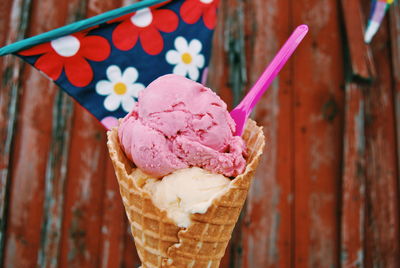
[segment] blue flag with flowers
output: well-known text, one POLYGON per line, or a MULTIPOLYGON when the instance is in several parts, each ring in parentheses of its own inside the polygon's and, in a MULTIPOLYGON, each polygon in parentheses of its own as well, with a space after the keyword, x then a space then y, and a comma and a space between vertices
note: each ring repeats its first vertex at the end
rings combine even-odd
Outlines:
POLYGON ((211 49, 211 42, 213 31, 216 25, 216 13, 219 0, 174 0, 170 1, 147 0, 125 7, 24 40, 0 49, 0 55, 12 53, 20 57, 45 74, 89 111, 107 128, 117 125, 117 119, 126 115, 132 108, 137 100, 139 92, 159 76, 170 73, 178 74, 199 82, 204 82, 207 72, 211 49))

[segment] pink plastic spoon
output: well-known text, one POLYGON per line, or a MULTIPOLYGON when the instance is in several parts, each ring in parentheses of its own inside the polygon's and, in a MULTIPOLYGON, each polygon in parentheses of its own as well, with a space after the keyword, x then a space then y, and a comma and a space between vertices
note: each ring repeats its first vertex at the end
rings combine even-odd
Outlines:
POLYGON ((230 113, 232 117, 236 124, 236 131, 235 135, 240 136, 242 135, 246 122, 254 107, 257 103, 266 90, 270 85, 279 72, 308 32, 308 25, 299 25, 291 35, 275 57, 265 70, 261 76, 252 88, 248 93, 243 99, 238 106, 233 109, 230 113))

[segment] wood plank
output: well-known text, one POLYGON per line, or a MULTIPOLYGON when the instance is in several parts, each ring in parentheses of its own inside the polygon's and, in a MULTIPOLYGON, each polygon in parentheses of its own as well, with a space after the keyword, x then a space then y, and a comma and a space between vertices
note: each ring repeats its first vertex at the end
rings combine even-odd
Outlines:
MULTIPOLYGON (((263 126, 266 139, 266 147, 248 198, 247 209, 244 219, 243 230, 243 267, 290 267, 292 263, 292 243, 293 229, 292 220, 293 198, 292 194, 293 180, 292 168, 287 168, 293 166, 293 141, 292 137, 293 129, 293 112, 291 108, 294 97, 291 84, 293 57, 284 68, 258 104, 254 113, 254 117, 259 124, 263 126)), ((294 29, 291 25, 289 17, 290 11, 290 1, 278 1, 274 0, 266 1, 257 0, 247 4, 244 22, 246 26, 246 38, 247 70, 249 80, 246 86, 247 90, 253 85, 294 29)))
POLYGON ((228 69, 224 67, 229 64, 228 63, 227 47, 225 37, 227 32, 229 32, 228 25, 227 21, 232 14, 227 12, 232 12, 232 8, 228 8, 228 1, 220 1, 220 7, 218 11, 218 19, 214 34, 212 46, 212 50, 210 62, 208 69, 207 84, 212 90, 216 91, 221 98, 227 103, 228 109, 232 109, 233 105, 233 95, 231 89, 229 85, 228 69))
POLYGON ((247 80, 246 60, 245 49, 245 36, 244 21, 245 3, 237 0, 228 0, 226 3, 227 12, 224 18, 225 29, 224 44, 226 52, 226 63, 225 67, 228 74, 227 78, 230 93, 227 95, 232 96, 232 104, 235 105, 239 103, 245 91, 245 87, 247 80))
MULTIPOLYGON (((397 147, 397 168, 400 168, 400 71, 399 73, 400 67, 400 6, 397 1, 392 4, 389 12, 390 18, 390 31, 392 63, 392 74, 394 85, 394 97, 395 115, 395 119, 397 147)), ((400 174, 398 174, 398 179, 399 193, 400 191, 400 174)))
POLYGON ((105 167, 104 162, 107 156, 105 134, 104 128, 87 112, 80 106, 76 105, 74 117, 68 170, 67 184, 65 194, 65 206, 62 233, 62 241, 59 267, 99 267, 99 263, 102 219, 104 192, 104 181, 105 167))
MULTIPOLYGON (((18 97, 22 80, 20 76, 22 72, 22 62, 12 56, 0 57, 0 71, 2 79, 0 86, 0 140, 3 144, 0 148, 0 267, 3 262, 4 256, 4 250, 6 234, 7 211, 9 200, 9 190, 11 182, 11 158, 15 131, 16 113, 18 105, 18 97)), ((26 34, 29 9, 31 2, 27 1, 23 3, 8 1, 4 5, 0 12, 0 32, 3 33, 0 37, 0 45, 2 46, 23 38, 26 34)))
POLYGON ((364 43, 364 35, 365 29, 364 25, 366 20, 362 9, 360 0, 350 1, 341 0, 341 2, 347 37, 347 42, 350 53, 351 64, 352 72, 353 79, 360 79, 369 82, 375 77, 376 73, 371 52, 368 45, 364 43))
MULTIPOLYGON (((362 97, 360 84, 347 84, 347 105, 344 109, 342 49, 337 7, 333 1, 302 0, 298 1, 255 0, 249 1, 230 0, 222 1, 223 9, 215 37, 212 64, 208 83, 232 108, 234 100, 231 90, 234 84, 236 91, 236 101, 242 89, 250 87, 295 25, 306 22, 310 24, 311 32, 257 108, 254 118, 264 126, 267 139, 267 147, 247 204, 247 211, 238 227, 221 267, 314 267, 363 265, 362 255, 366 267, 397 267, 399 252, 399 128, 400 123, 399 34, 399 6, 396 2, 390 12, 391 40, 385 23, 372 45, 379 75, 373 87, 366 89, 367 152, 368 156, 366 193, 363 192, 363 155, 356 152, 362 148, 362 97), (368 202, 365 235, 363 231, 364 199, 368 202), (234 18, 239 18, 244 25, 233 24, 234 18), (341 166, 343 169, 343 185, 340 189, 341 166), (343 132, 345 144, 342 152, 343 132), (341 125, 347 126, 344 133, 341 125), (365 239, 367 247, 363 249, 365 239)), ((6 140, 6 147, 0 146, 0 213, 9 205, 4 267, 33 267, 44 262, 37 260, 43 217, 56 224, 45 228, 44 238, 53 243, 43 244, 41 254, 47 253, 45 263, 51 260, 57 261, 57 238, 50 235, 62 226, 60 267, 137 267, 140 263, 130 235, 113 173, 105 147, 105 137, 102 129, 84 110, 78 110, 74 120, 65 195, 60 195, 65 178, 61 173, 69 143, 58 143, 53 137, 69 126, 55 126, 52 122, 57 116, 53 111, 64 112, 65 100, 58 95, 59 90, 30 67, 21 75, 21 61, 8 57, 3 59, 2 77, 12 77, 0 88, 0 140, 6 140), (45 190, 46 178, 52 181, 52 188, 45 190), (43 199, 56 207, 45 206, 43 199), (10 203, 5 191, 9 187, 10 203), (62 206, 65 205, 64 215, 60 216, 62 206), (23 86, 19 90, 19 82, 25 80, 23 86), (51 198, 45 200, 46 190, 51 198), (13 130, 17 119, 17 130, 13 130), (14 117, 17 107, 21 107, 14 117)), ((75 9, 65 1, 34 1, 30 36, 65 24, 67 13, 75 9)), ((352 57, 353 68, 364 77, 369 73, 370 64, 356 48, 357 57, 352 57)), ((109 1, 91 0, 88 4, 90 17, 116 4, 109 1)), ((7 43, 15 40, 19 27, 14 20, 6 19, 11 28, 7 34, 7 43)), ((7 5, 16 7, 27 1, 9 0, 7 5)), ((359 45, 350 40, 353 50, 359 45)), ((5 228, 3 215, 0 228, 5 228)), ((2 21, 0 17, 0 32, 3 32, 2 21)), ((354 34, 360 35, 353 24, 354 34)))
MULTIPOLYGON (((119 187, 115 175, 111 160, 107 159, 106 163, 106 169, 105 186, 103 206, 103 215, 101 231, 101 249, 100 256, 101 260, 100 263, 102 268, 107 268, 120 267, 122 263, 125 243, 124 242, 126 231, 128 227, 125 219, 126 217, 125 211, 122 202, 119 191, 119 187)), ((136 256, 138 255, 133 253, 131 254, 136 256)))
POLYGON ((340 252, 341 265, 345 267, 364 267, 366 253, 365 246, 366 205, 365 150, 365 104, 362 82, 370 82, 376 74, 371 52, 370 46, 365 44, 363 38, 365 17, 359 0, 348 2, 342 0, 342 8, 346 32, 346 45, 345 49, 349 54, 346 60, 350 61, 348 70, 345 70, 347 77, 348 84, 346 84, 345 122, 342 191, 342 206, 340 252))
POLYGON ((52 137, 45 175, 45 195, 41 234, 41 245, 38 251, 38 267, 57 267, 60 247, 62 220, 64 200, 64 191, 66 179, 68 155, 68 149, 70 141, 71 119, 73 111, 72 102, 68 95, 60 91, 56 93, 55 102, 52 115, 53 119, 52 130, 52 137))
POLYGON ((387 46, 389 39, 387 20, 385 20, 371 44, 377 71, 378 70, 376 82, 366 92, 366 137, 367 167, 366 171, 367 185, 367 203, 368 201, 366 240, 367 238, 367 254, 366 261, 367 267, 400 267, 399 208, 398 169, 397 164, 394 109, 393 94, 392 72, 390 64, 391 55, 387 46))
MULTIPOLYGON (((44 210, 43 215, 41 235, 41 246, 38 253, 38 267, 58 267, 59 254, 60 254, 64 201, 64 190, 66 185, 68 157, 70 141, 73 109, 73 100, 57 86, 58 89, 54 103, 52 114, 53 118, 51 148, 49 153, 46 170, 44 210)), ((85 1, 75 1, 68 1, 66 23, 70 23, 82 18, 82 10, 84 10, 85 1)))
POLYGON ((118 8, 122 6, 122 0, 109 1, 95 0, 88 0, 88 7, 86 15, 86 17, 90 17, 95 16, 110 10, 118 8))
MULTIPOLYGON (((18 112, 18 119, 13 158, 12 181, 10 195, 10 202, 7 227, 7 234, 4 267, 35 267, 37 262, 38 250, 40 243, 40 239, 43 211, 44 187, 47 159, 50 149, 52 130, 52 112, 55 94, 58 90, 55 85, 38 72, 32 68, 26 68, 28 70, 22 78, 24 82, 21 97, 21 108, 18 112)), ((34 35, 65 24, 65 14, 61 4, 55 1, 34 2, 31 10, 32 16, 30 23, 30 35, 34 35)))
POLYGON ((295 163, 294 167, 295 177, 294 187, 295 213, 294 223, 295 228, 294 241, 295 246, 294 267, 339 267, 339 241, 340 182, 341 176, 344 94, 341 88, 343 84, 342 40, 340 34, 340 28, 338 6, 336 1, 302 0, 292 2, 292 15, 294 26, 303 23, 310 25, 308 37, 303 41, 302 46, 294 59, 293 85, 294 89, 294 107, 295 163))
POLYGON ((364 267, 364 261, 365 251, 364 247, 365 239, 364 235, 365 231, 365 216, 366 210, 365 199, 365 145, 365 107, 364 98, 361 86, 354 83, 350 83, 346 85, 345 123, 343 167, 342 192, 342 206, 341 229, 341 243, 340 258, 342 267, 364 267))

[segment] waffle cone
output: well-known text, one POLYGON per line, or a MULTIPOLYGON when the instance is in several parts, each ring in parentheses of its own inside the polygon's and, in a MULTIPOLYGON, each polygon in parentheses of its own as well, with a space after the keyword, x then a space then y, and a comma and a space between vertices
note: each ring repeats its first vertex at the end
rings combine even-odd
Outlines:
POLYGON ((120 191, 126 213, 131 225, 131 230, 143 268, 160 267, 171 267, 214 268, 219 266, 244 203, 256 168, 265 143, 262 128, 257 126, 254 121, 248 120, 243 136, 246 143, 248 152, 247 165, 244 173, 232 180, 226 193, 215 199, 205 214, 191 214, 191 225, 187 228, 180 228, 171 220, 167 217, 166 212, 159 210, 153 203, 149 194, 139 187, 130 175, 136 168, 125 155, 119 144, 117 127, 108 132, 108 147, 120 187, 120 191))

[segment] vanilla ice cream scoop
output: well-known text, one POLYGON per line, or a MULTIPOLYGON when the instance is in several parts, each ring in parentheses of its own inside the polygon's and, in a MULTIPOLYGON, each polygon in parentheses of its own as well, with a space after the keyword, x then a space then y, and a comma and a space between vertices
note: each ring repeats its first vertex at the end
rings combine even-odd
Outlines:
POLYGON ((153 202, 159 209, 167 212, 167 216, 176 223, 177 226, 186 228, 191 224, 190 214, 197 213, 205 213, 212 203, 215 198, 225 193, 228 189, 230 182, 228 178, 222 175, 211 173, 203 169, 195 167, 178 170, 160 180, 146 175, 138 169, 137 169, 133 175, 139 186, 150 194, 153 202))

